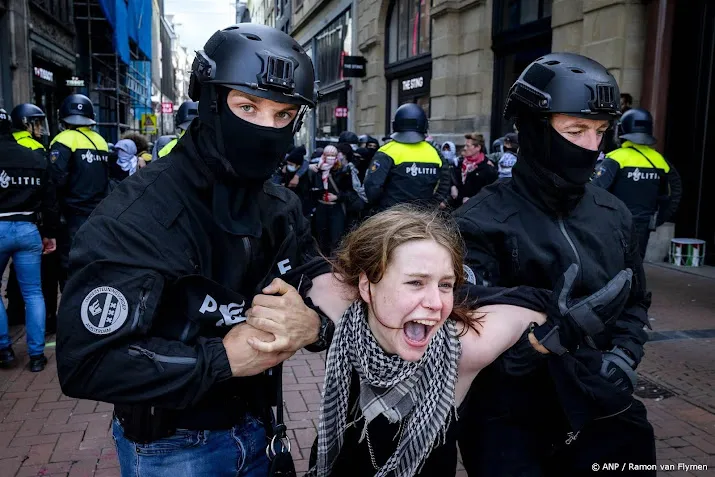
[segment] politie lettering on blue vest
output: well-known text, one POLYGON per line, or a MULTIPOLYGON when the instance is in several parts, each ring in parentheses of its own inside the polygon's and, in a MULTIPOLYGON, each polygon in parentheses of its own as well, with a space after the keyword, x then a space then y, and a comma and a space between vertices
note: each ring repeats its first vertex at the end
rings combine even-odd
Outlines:
POLYGON ((660 174, 657 172, 641 172, 637 167, 634 171, 628 172, 627 177, 632 180, 637 182, 642 179, 645 180, 656 180, 660 179, 660 174))
POLYGON ((415 162, 410 166, 406 167, 405 172, 415 177, 418 175, 427 174, 437 174, 437 167, 418 167, 415 162))
POLYGON ((11 185, 26 185, 41 186, 41 179, 33 177, 14 177, 10 176, 3 170, 0 174, 0 187, 7 188, 11 185))
POLYGON ((82 160, 83 160, 90 164, 94 162, 103 161, 101 162, 106 162, 108 161, 108 157, 106 155, 98 154, 93 153, 90 149, 87 152, 81 155, 82 160))

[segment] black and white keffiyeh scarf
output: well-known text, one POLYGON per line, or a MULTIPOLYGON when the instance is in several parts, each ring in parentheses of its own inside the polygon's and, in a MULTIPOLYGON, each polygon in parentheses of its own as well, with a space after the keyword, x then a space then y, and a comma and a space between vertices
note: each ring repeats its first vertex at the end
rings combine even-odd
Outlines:
POLYGON ((411 477, 416 475, 433 448, 443 443, 453 415, 456 416, 455 391, 461 347, 456 324, 453 320, 447 320, 431 341, 423 357, 418 362, 408 362, 395 355, 385 353, 374 338, 368 326, 366 305, 359 299, 348 309, 338 325, 326 361, 326 370, 318 433, 317 464, 307 475, 322 477, 329 476, 343 445, 345 431, 349 425, 356 424, 360 413, 364 419, 360 442, 365 438, 368 424, 382 413, 390 423, 400 422, 402 433, 396 449, 384 465, 375 473, 375 477, 411 477), (360 379, 359 412, 355 422, 348 422, 350 386, 353 368, 357 371, 360 379))

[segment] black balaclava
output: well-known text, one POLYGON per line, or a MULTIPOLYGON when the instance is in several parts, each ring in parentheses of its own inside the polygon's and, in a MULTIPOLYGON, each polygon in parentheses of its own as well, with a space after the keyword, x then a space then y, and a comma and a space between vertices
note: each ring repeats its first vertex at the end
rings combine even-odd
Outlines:
POLYGON ((223 231, 234 235, 260 237, 262 233, 260 206, 255 198, 282 159, 290 144, 293 134, 293 122, 285 127, 280 129, 257 126, 239 118, 232 113, 227 104, 227 99, 230 89, 211 85, 203 85, 199 105, 199 121, 194 121, 195 127, 191 127, 189 131, 195 138, 197 151, 213 173, 214 179, 212 194, 212 212, 214 220, 223 231))
POLYGON ((268 179, 280 163, 292 143, 294 121, 281 129, 255 125, 236 116, 228 107, 227 100, 230 89, 221 86, 218 90, 218 105, 220 122, 224 148, 224 155, 237 176, 250 181, 258 181, 262 182, 268 179))
POLYGON ((514 166, 513 175, 515 183, 529 191, 529 196, 549 211, 559 214, 567 213, 575 208, 585 191, 585 184, 589 181, 599 155, 600 151, 590 151, 572 143, 555 131, 549 123, 548 118, 523 111, 518 117, 519 137, 519 156, 521 160, 514 166))

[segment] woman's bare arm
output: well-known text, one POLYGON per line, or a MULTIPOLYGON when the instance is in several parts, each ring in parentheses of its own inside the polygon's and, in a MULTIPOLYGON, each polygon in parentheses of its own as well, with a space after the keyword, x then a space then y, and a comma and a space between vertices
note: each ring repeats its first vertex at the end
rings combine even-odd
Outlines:
POLYGON ((479 331, 479 335, 471 328, 461 337, 462 353, 459 365, 459 379, 457 385, 457 403, 461 402, 479 371, 490 364, 500 355, 515 344, 532 322, 543 324, 546 320, 546 314, 510 305, 490 305, 479 308, 472 313, 477 316, 484 315, 476 326, 479 331))
POLYGON ((312 279, 312 288, 308 291, 307 296, 333 321, 336 325, 345 312, 357 297, 357 290, 341 282, 335 274, 331 273, 327 273, 319 276, 312 279))

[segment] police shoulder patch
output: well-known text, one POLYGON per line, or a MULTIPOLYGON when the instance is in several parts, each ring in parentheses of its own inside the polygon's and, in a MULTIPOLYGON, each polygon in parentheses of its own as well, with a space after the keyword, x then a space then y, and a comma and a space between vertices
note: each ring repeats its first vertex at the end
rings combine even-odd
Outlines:
POLYGON ((373 161, 373 162, 370 168, 370 172, 374 172, 380 167, 380 163, 377 161, 373 161))
POLYGON ((465 264, 463 264, 463 267, 465 275, 465 279, 468 283, 476 285, 476 278, 475 274, 471 268, 465 264))
POLYGON ((92 333, 98 335, 108 335, 118 330, 126 321, 129 313, 127 300, 123 294, 118 290, 112 287, 102 286, 94 289, 84 298, 81 308, 81 316, 84 326, 92 333))
POLYGON ((59 157, 61 153, 57 150, 52 150, 50 153, 50 161, 54 164, 59 157))

